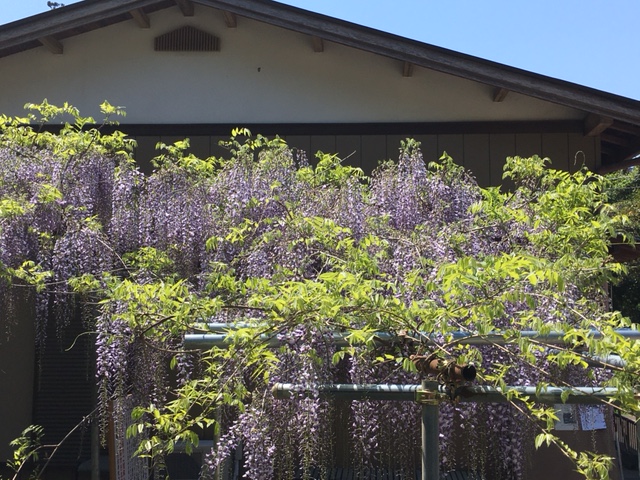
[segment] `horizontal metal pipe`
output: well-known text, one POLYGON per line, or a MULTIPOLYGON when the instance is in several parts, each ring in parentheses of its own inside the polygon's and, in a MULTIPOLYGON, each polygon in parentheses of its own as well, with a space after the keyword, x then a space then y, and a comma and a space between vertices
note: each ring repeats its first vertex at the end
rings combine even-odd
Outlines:
POLYGON ((612 366, 622 368, 626 367, 627 362, 618 355, 599 356, 597 355, 585 355, 585 361, 589 364, 593 366, 611 365, 612 366))
POLYGON ((201 324, 203 330, 207 330, 211 332, 215 332, 220 333, 231 330, 240 329, 238 328, 256 327, 260 325, 259 323, 239 322, 228 323, 218 322, 214 322, 212 323, 207 323, 201 324))
MULTIPOLYGON (((515 342, 516 337, 507 337, 499 332, 485 335, 476 335, 466 332, 450 332, 452 340, 460 344, 475 345, 502 345, 515 342)), ((184 338, 184 346, 191 349, 209 349, 215 347, 225 347, 228 343, 226 333, 202 333, 198 334, 186 334, 184 338)), ((564 332, 551 332, 547 334, 541 334, 536 331, 520 331, 520 337, 538 341, 542 343, 556 345, 566 344, 564 332)), ((287 342, 273 335, 261 335, 259 340, 275 348, 287 342)), ((625 338, 636 340, 640 340, 640 331, 628 329, 619 329, 614 332, 625 338)), ((338 347, 348 346, 347 338, 349 334, 334 332, 332 341, 338 347)), ((373 335, 380 341, 392 341, 406 338, 386 332, 378 332, 373 335)), ((443 343, 439 336, 431 334, 419 334, 419 338, 427 343, 443 343)), ((220 330, 212 329, 212 331, 224 332, 224 330, 234 330, 234 324, 211 324, 220 330)), ((592 329, 589 333, 590 338, 599 339, 603 337, 602 333, 592 329)))
MULTIPOLYGON (((619 356, 614 354, 608 355, 598 355, 590 354, 587 352, 582 352, 578 351, 574 353, 579 355, 588 365, 596 367, 612 367, 623 368, 627 365, 626 361, 619 356)), ((563 351, 555 349, 551 349, 549 353, 559 354, 563 351)))
POLYGON ((290 398, 295 395, 306 395, 313 394, 313 390, 316 390, 323 397, 328 397, 345 400, 385 400, 408 401, 415 401, 417 392, 421 389, 421 385, 378 384, 334 384, 318 385, 315 389, 311 389, 305 386, 286 383, 276 383, 272 389, 274 396, 281 399, 290 398))
MULTIPOLYGON (((276 384, 271 390, 276 398, 290 398, 295 395, 313 395, 314 390, 322 397, 346 400, 378 400, 419 401, 426 396, 432 399, 434 394, 442 400, 452 397, 451 392, 446 386, 433 382, 426 382, 426 389, 419 385, 351 384, 330 384, 318 385, 313 389, 300 385, 281 383, 276 384)), ((477 386, 462 386, 455 389, 452 396, 456 401, 482 403, 502 403, 508 401, 506 391, 514 391, 518 394, 527 396, 532 400, 540 403, 557 404, 561 403, 574 404, 597 404, 610 399, 618 393, 618 389, 611 387, 547 387, 539 390, 532 386, 508 386, 505 391, 495 387, 477 386), (566 402, 562 400, 566 394, 566 402)))
MULTIPOLYGON (((483 335, 462 331, 447 332, 455 340, 463 340, 468 344, 475 342, 496 342, 505 341, 505 332, 493 332, 483 335)), ((223 333, 234 329, 254 327, 253 328, 267 327, 266 324, 243 322, 232 322, 228 323, 220 322, 200 323, 210 333, 223 333)), ((564 343, 563 338, 566 332, 553 331, 546 334, 541 334, 537 331, 533 330, 522 330, 520 333, 522 337, 539 339, 551 342, 556 341, 559 343, 564 343)), ((634 330, 629 328, 614 329, 615 333, 625 338, 640 340, 640 330, 634 330)), ((376 336, 380 335, 384 339, 391 338, 393 339, 406 337, 391 334, 387 332, 375 332, 376 336)), ((588 335, 592 338, 599 339, 603 337, 602 333, 592 328, 588 335)), ((417 337, 435 338, 435 334, 423 332, 412 332, 417 337)))
POLYGON ((455 390, 455 397, 457 401, 464 402, 487 403, 498 403, 508 401, 506 391, 513 391, 518 394, 526 396, 536 402, 550 404, 558 404, 562 403, 573 404, 598 404, 610 399, 618 393, 618 389, 613 387, 547 387, 539 390, 533 386, 509 386, 504 390, 495 387, 474 385, 475 386, 464 386, 460 387, 455 390), (563 395, 568 395, 564 401, 563 400, 563 395))
MULTIPOLYGON (((229 343, 229 336, 225 333, 210 333, 208 334, 186 334, 183 341, 185 348, 192 349, 208 350, 214 347, 225 348, 229 343)), ((258 337, 259 341, 265 344, 269 347, 275 348, 287 343, 287 341, 276 336, 263 334, 258 337)), ((332 342, 338 347, 344 347, 350 343, 346 340, 347 334, 334 333, 332 342)))
MULTIPOLYGON (((474 345, 483 345, 492 344, 503 345, 507 343, 512 343, 519 338, 524 338, 541 342, 547 344, 554 344, 561 345, 569 343, 564 338, 566 334, 565 332, 554 331, 544 334, 534 330, 521 330, 518 337, 510 336, 508 334, 497 332, 484 335, 480 335, 459 331, 451 333, 453 340, 461 344, 474 345)), ((640 340, 640 330, 624 329, 615 329, 615 333, 625 338, 636 340, 640 340)), ((603 339, 603 333, 596 330, 589 330, 588 337, 595 339, 603 339)), ((435 338, 431 333, 426 336, 430 339, 435 338)))

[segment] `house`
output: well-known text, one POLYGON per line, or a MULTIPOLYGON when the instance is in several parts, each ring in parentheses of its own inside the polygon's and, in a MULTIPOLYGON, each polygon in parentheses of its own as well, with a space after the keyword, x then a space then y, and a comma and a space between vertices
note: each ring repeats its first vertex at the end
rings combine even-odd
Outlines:
MULTIPOLYGON (((554 167, 574 170, 584 165, 601 172, 633 165, 640 153, 640 102, 590 88, 532 73, 266 0, 88 0, 0 26, 0 113, 21 115, 26 102, 70 103, 99 120, 98 105, 105 99, 128 110, 119 128, 138 140, 136 157, 143 166, 153 157, 156 143, 190 137, 193 153, 204 156, 220 153, 217 143, 239 125, 257 133, 283 136, 291 145, 311 153, 320 150, 334 152, 370 172, 380 159, 396 157, 400 139, 410 136, 420 139, 426 159, 436 159, 444 150, 473 172, 481 185, 499 184, 505 156, 538 154, 552 158, 554 167)), ((86 353, 81 349, 64 352, 79 332, 69 330, 63 338, 50 334, 51 342, 41 354, 52 360, 36 365, 32 326, 26 321, 14 326, 10 343, 0 339, 0 385, 11 385, 11 395, 0 395, 0 457, 9 456, 7 445, 29 423, 44 423, 47 430, 61 436, 79 419, 69 412, 90 412, 92 379, 86 353)), ((87 455, 88 433, 83 433, 58 455, 60 468, 72 466, 87 455)))
POLYGON ((283 135, 293 145, 309 150, 335 151, 370 170, 384 153, 395 158, 399 138, 412 134, 422 140, 427 158, 439 156, 444 150, 473 171, 482 184, 495 184, 501 180, 502 159, 509 154, 540 154, 555 159, 557 168, 585 164, 597 169, 615 168, 639 151, 640 102, 535 74, 269 1, 87 0, 0 27, 0 70, 11 73, 0 77, 0 112, 21 115, 25 103, 47 99, 53 103, 70 102, 84 114, 98 117, 97 106, 105 99, 129 110, 121 128, 139 140, 139 159, 152 157, 156 142, 189 136, 196 154, 215 153, 218 138, 227 136, 233 126, 247 126, 255 133, 283 135))

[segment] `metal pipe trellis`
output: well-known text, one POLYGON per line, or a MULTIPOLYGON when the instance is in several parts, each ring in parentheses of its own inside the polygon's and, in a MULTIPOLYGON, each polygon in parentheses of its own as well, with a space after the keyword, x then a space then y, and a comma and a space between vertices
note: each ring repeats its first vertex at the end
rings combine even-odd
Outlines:
MULTIPOLYGON (((496 332, 483 335, 478 335, 460 331, 449 333, 451 340, 459 344, 474 345, 502 345, 513 342, 519 338, 524 338, 551 345, 561 345, 569 343, 565 340, 566 332, 551 332, 543 334, 537 331, 529 330, 520 332, 518 337, 510 337, 504 333, 496 332)), ((184 346, 191 349, 209 349, 215 346, 224 348, 228 343, 228 336, 226 332, 241 328, 243 324, 236 325, 232 324, 211 324, 207 327, 210 331, 222 333, 193 333, 184 335, 184 346)), ((273 335, 264 334, 259 337, 261 341, 274 348, 286 343, 286 339, 273 335)), ((629 329, 616 329, 614 333, 628 339, 635 340, 640 340, 640 331, 629 329)), ((348 333, 332 332, 333 341, 336 346, 343 347, 348 345, 348 333)), ((442 340, 442 336, 420 332, 419 337, 426 345, 433 344, 442 340)), ((390 341, 399 340, 404 337, 386 332, 375 332, 374 337, 380 341, 390 341)), ((603 338, 603 333, 592 329, 589 333, 590 338, 599 339, 603 338)))
MULTIPOLYGON (((549 387, 541 389, 529 386, 508 386, 505 391, 494 387, 474 385, 460 385, 453 389, 435 382, 423 381, 421 385, 366 385, 344 384, 320 385, 313 387, 322 396, 354 400, 381 400, 416 401, 422 405, 421 426, 421 459, 423 480, 436 480, 440 479, 438 446, 439 403, 448 398, 463 402, 507 402, 509 391, 526 396, 540 403, 596 404, 615 397, 619 393, 618 389, 609 387, 549 387)), ((516 336, 498 332, 482 335, 476 335, 465 332, 453 332, 448 334, 450 339, 458 344, 477 345, 503 345, 524 338, 550 345, 560 345, 573 343, 565 340, 566 332, 551 332, 543 334, 537 331, 522 331, 516 336)), ((208 324, 207 329, 218 333, 187 334, 184 338, 184 346, 193 349, 223 348, 228 345, 228 336, 225 332, 250 325, 246 324, 208 324)), ((278 399, 307 394, 311 390, 303 386, 290 384, 276 384, 273 388, 273 393, 278 399)), ((593 356, 592 360, 621 367, 625 367, 625 362, 616 355, 603 357, 593 356)), ((259 339, 272 347, 278 347, 287 340, 273 335, 261 335, 259 339)), ((629 329, 619 329, 614 332, 626 339, 640 340, 640 331, 629 329)), ((333 341, 338 348, 348 345, 347 333, 333 332, 333 341)), ((423 332, 417 332, 425 344, 435 344, 442 337, 423 332)), ((386 332, 376 332, 375 337, 380 341, 394 341, 402 337, 386 332)), ((595 329, 589 332, 589 338, 600 339, 605 335, 595 329)))
POLYGON ((278 383, 272 389, 274 396, 281 399, 310 394, 313 389, 321 396, 347 400, 374 400, 415 401, 421 404, 421 467, 423 480, 439 480, 439 403, 447 399, 452 399, 463 402, 509 402, 507 391, 514 391, 541 403, 596 404, 614 397, 619 393, 617 388, 584 387, 548 387, 541 389, 525 386, 510 386, 503 390, 495 387, 471 385, 462 385, 453 389, 437 382, 423 381, 421 385, 339 384, 318 385, 312 388, 301 385, 278 383))
POLYGON ((525 396, 539 403, 552 404, 560 403, 583 404, 599 404, 616 396, 620 391, 615 387, 548 387, 540 389, 530 386, 507 386, 506 391, 496 387, 477 385, 461 385, 454 388, 435 382, 425 381, 421 385, 413 384, 406 385, 380 384, 330 384, 318 385, 311 388, 300 385, 281 383, 274 384, 272 391, 276 398, 290 398, 297 395, 304 396, 314 391, 318 392, 321 397, 348 400, 379 400, 412 401, 422 403, 425 397, 431 395, 440 401, 450 399, 458 402, 495 403, 508 401, 509 391, 520 396, 525 396))

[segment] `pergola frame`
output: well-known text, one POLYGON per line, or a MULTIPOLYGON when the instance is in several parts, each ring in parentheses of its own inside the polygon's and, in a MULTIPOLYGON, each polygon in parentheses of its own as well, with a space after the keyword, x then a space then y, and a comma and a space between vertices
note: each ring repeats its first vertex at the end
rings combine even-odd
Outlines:
MULTIPOLYGON (((615 387, 547 387, 540 390, 534 386, 508 386, 504 390, 495 387, 463 384, 459 385, 445 385, 435 381, 423 380, 421 385, 369 384, 330 384, 309 386, 279 383, 272 388, 275 398, 284 398, 318 392, 321 397, 351 400, 414 401, 421 405, 421 460, 422 480, 440 480, 439 457, 439 404, 444 401, 487 403, 503 403, 511 401, 509 391, 543 404, 600 404, 604 401, 611 401, 620 391, 615 387)), ((185 347, 196 349, 206 349, 228 345, 226 332, 249 324, 206 324, 207 330, 212 333, 185 335, 184 342, 185 347)), ((459 344, 482 345, 502 345, 514 342, 515 338, 500 332, 481 335, 474 335, 467 332, 452 332, 452 340, 459 344)), ((519 336, 551 345, 566 344, 564 332, 550 332, 545 334, 535 331, 520 331, 519 336)), ((636 341, 640 340, 640 331, 629 329, 618 329, 614 333, 636 341)), ((273 347, 280 346, 284 340, 268 335, 262 335, 259 339, 273 347)), ((346 334, 333 332, 333 342, 338 346, 347 346, 346 334)), ((380 332, 375 335, 380 340, 391 341, 399 337, 387 332, 380 332)), ((600 331, 592 330, 589 336, 598 339, 604 337, 600 331)), ((419 337, 435 343, 431 335, 421 332, 419 337)), ((624 361, 615 356, 619 366, 624 366, 624 361)), ((636 429, 638 438, 640 445, 640 429, 636 429)), ((636 397, 640 397, 640 393, 635 392, 636 397)))
POLYGON ((599 404, 614 397, 619 391, 615 388, 593 387, 549 387, 539 390, 532 386, 508 386, 504 391, 496 387, 463 385, 455 388, 432 381, 424 380, 421 385, 393 385, 373 384, 369 385, 349 384, 336 384, 318 385, 311 388, 293 384, 277 383, 272 390, 274 396, 279 399, 290 398, 294 395, 305 395, 316 389, 321 397, 348 400, 415 401, 421 405, 421 467, 423 480, 440 480, 439 457, 439 404, 445 401, 495 403, 511 402, 507 392, 512 391, 528 397, 538 403, 553 404, 599 404), (563 399, 568 394, 567 398, 563 399))

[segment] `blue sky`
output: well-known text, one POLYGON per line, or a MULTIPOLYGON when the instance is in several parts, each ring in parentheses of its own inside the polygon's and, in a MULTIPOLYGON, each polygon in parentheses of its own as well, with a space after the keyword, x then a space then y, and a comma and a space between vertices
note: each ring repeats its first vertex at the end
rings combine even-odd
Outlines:
MULTIPOLYGON (((606 2, 591 0, 326 0, 286 0, 285 3, 468 54, 640 100, 640 37, 637 33, 637 24, 640 17, 640 0, 613 0, 606 2)), ((48 10, 46 0, 0 0, 0 25, 48 10)), ((61 0, 64 4, 78 3, 72 0, 61 0)))

